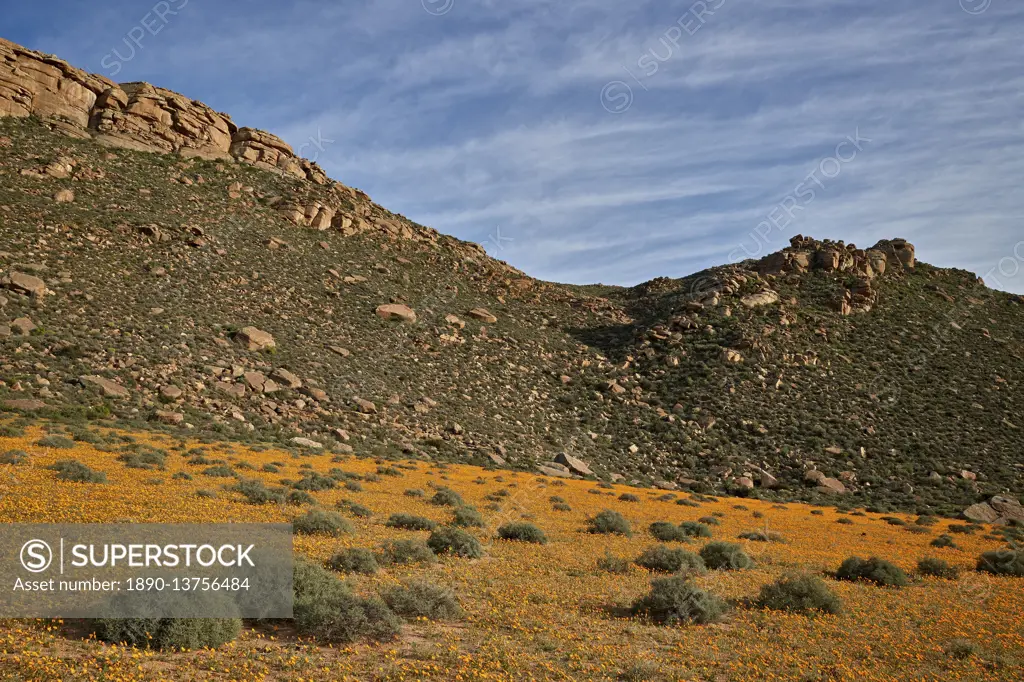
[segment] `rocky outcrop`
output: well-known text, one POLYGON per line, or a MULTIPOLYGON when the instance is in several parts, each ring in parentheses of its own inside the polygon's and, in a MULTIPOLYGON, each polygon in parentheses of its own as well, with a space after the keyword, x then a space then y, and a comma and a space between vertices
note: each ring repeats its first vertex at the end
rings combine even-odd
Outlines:
POLYGON ((1018 523, 1024 523, 1024 508, 1017 499, 995 496, 988 501, 973 505, 964 510, 963 515, 966 519, 981 523, 1003 524, 1018 523))
POLYGON ((307 182, 288 196, 268 197, 267 202, 292 224, 322 230, 335 229, 347 237, 369 231, 394 239, 437 240, 439 234, 390 215, 373 205, 364 193, 331 180, 315 162, 300 157, 286 142, 271 133, 234 124, 228 115, 169 90, 138 82, 118 84, 107 78, 82 71, 57 58, 28 49, 0 38, 0 116, 26 117, 34 115, 67 134, 83 138, 92 137, 102 144, 132 150, 240 162, 307 182))
POLYGON ((799 274, 812 270, 849 273, 870 281, 888 271, 913 268, 916 263, 914 246, 904 239, 882 240, 869 249, 859 249, 855 245, 827 240, 818 240, 798 234, 790 240, 790 246, 780 252, 774 253, 758 261, 755 266, 758 272, 765 275, 799 274))

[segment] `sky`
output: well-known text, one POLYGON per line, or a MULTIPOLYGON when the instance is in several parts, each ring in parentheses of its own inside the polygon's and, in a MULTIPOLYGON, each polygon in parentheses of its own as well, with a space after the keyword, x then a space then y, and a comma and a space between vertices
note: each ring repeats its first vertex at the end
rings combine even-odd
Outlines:
POLYGON ((976 272, 994 287, 1024 294, 1024 4, 1017 0, 713 0, 677 2, 594 0, 383 0, 285 3, 268 0, 109 0, 101 2, 4 3, 0 35, 120 82, 141 80, 174 90, 229 114, 236 123, 276 133, 343 183, 360 188, 385 207, 448 234, 480 243, 489 253, 539 278, 563 282, 631 285, 659 276, 680 277, 714 265, 767 255, 799 233, 868 247, 881 238, 903 237, 915 243, 920 260, 976 272))

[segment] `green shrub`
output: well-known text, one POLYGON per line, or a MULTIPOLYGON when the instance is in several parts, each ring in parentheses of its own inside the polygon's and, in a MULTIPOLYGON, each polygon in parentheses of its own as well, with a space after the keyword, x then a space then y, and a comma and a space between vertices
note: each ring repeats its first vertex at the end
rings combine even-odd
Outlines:
POLYGON ((75 460, 61 460, 46 468, 57 472, 57 478, 60 480, 78 483, 88 483, 103 484, 107 482, 107 478, 104 472, 96 471, 75 460))
POLYGON ((336 485, 336 481, 332 478, 313 471, 306 471, 300 480, 292 484, 292 487, 298 490, 309 491, 321 491, 333 489, 336 485))
POLYGON ((652 580, 650 593, 634 602, 631 609, 634 616, 646 617, 657 623, 668 625, 686 624, 690 623, 703 624, 715 622, 729 609, 728 604, 721 598, 698 588, 684 577, 674 576, 652 580))
POLYGON ((452 620, 463 617, 464 613, 454 593, 451 589, 423 581, 416 580, 388 588, 383 595, 384 600, 395 613, 408 618, 426 618, 432 620, 452 620))
POLYGON ((308 505, 312 505, 316 504, 316 500, 307 492, 303 490, 293 490, 288 493, 286 499, 287 503, 295 506, 308 505))
POLYGON ((704 571, 705 566, 704 561, 698 555, 683 549, 667 547, 663 545, 657 545, 647 549, 635 560, 636 564, 651 571, 673 573, 684 571, 688 573, 704 571))
POLYGON ((722 523, 719 519, 713 516, 705 516, 698 519, 698 522, 706 525, 707 526, 718 526, 722 523))
POLYGON ((756 602, 763 608, 780 611, 818 611, 830 614, 838 614, 841 610, 841 602, 821 579, 814 575, 803 574, 783 577, 773 583, 763 586, 756 602))
POLYGON ((284 502, 285 497, 283 493, 279 491, 273 491, 267 488, 261 480, 257 479, 240 479, 232 488, 232 490, 241 493, 249 504, 258 505, 270 503, 280 503, 284 502))
POLYGON ((948 532, 962 534, 972 534, 981 527, 974 524, 950 524, 947 528, 948 532))
POLYGON ((18 465, 23 463, 28 459, 28 454, 21 450, 10 450, 0 454, 0 465, 18 465))
POLYGON ((235 471, 230 466, 224 465, 215 465, 208 468, 201 472, 204 476, 225 478, 230 477, 235 477, 236 475, 235 471))
POLYGON ((434 530, 427 541, 427 545, 438 555, 449 554, 466 558, 479 558, 483 556, 483 550, 477 538, 460 528, 452 526, 444 526, 434 530))
POLYGON ((1010 548, 983 552, 977 562, 977 570, 999 575, 1005 575, 1019 577, 1024 577, 1024 551, 1017 549, 1010 548))
POLYGON ((923 575, 931 576, 949 579, 957 579, 960 571, 943 560, 935 558, 924 558, 918 561, 918 571, 923 575))
POLYGON ((58 435, 47 435, 35 442, 36 446, 58 449, 70 449, 75 447, 74 441, 66 437, 58 435))
POLYGON ((293 521, 294 532, 298 534, 311 535, 324 535, 337 537, 344 534, 353 532, 353 527, 349 522, 336 512, 319 509, 312 509, 293 521))
POLYGON ((957 639, 952 641, 945 647, 944 652, 949 656, 958 660, 963 660, 975 655, 978 653, 978 646, 968 640, 962 639, 957 639))
POLYGON ((875 557, 865 560, 855 556, 845 560, 836 573, 836 577, 841 580, 857 581, 857 580, 869 582, 881 586, 903 587, 908 584, 907 576, 901 569, 889 562, 875 557))
POLYGON ((373 511, 364 505, 347 500, 342 500, 337 503, 337 507, 342 510, 348 511, 353 516, 357 518, 371 518, 373 515, 373 511))
POLYGON ((377 562, 382 565, 425 563, 432 563, 436 561, 436 556, 434 552, 425 542, 418 540, 395 540, 382 545, 377 551, 377 562))
POLYGON ((425 497, 425 492, 421 489, 407 489, 404 493, 405 496, 417 498, 421 498, 425 497))
POLYGON ((628 537, 632 536, 631 528, 629 523, 620 513, 610 510, 603 510, 594 517, 588 519, 588 532, 598 534, 618 534, 628 537))
POLYGON ((272 463, 264 463, 260 468, 261 471, 268 473, 280 473, 280 467, 272 463))
POLYGON ((370 550, 363 548, 350 548, 335 553, 328 561, 328 566, 333 570, 345 573, 357 573, 370 575, 376 573, 378 569, 378 564, 374 555, 370 550))
POLYGON ((391 515, 385 525, 389 527, 410 530, 434 530, 437 525, 436 521, 423 517, 405 513, 396 513, 391 515))
POLYGON ((543 531, 533 524, 524 522, 513 522, 504 524, 498 528, 497 532, 500 537, 505 540, 516 541, 538 544, 547 544, 547 538, 543 531))
POLYGON ((932 540, 929 544, 934 547, 945 548, 958 548, 951 536, 946 534, 943 534, 932 540))
POLYGON ((183 471, 179 471, 172 475, 172 480, 182 480, 189 481, 193 480, 192 475, 188 473, 183 471))
POLYGON ((139 452, 125 453, 117 457, 118 460, 124 462, 128 468, 143 469, 162 469, 165 465, 166 454, 162 452, 154 449, 149 449, 139 452))
POLYGON ((437 489, 430 501, 433 505, 459 507, 463 506, 463 500, 459 494, 447 487, 442 487, 437 489))
POLYGON ((750 568, 754 565, 753 559, 743 551, 739 544, 719 541, 707 544, 700 550, 700 555, 707 567, 711 569, 738 570, 750 568))
POLYGON ((456 509, 454 515, 453 524, 462 527, 485 527, 485 521, 481 514, 473 507, 469 506, 464 506, 456 509))
POLYGON ((623 493, 618 498, 620 501, 637 503, 641 501, 637 495, 630 493, 623 493))
POLYGON ((300 635, 315 638, 320 642, 347 643, 364 637, 377 640, 390 640, 396 636, 400 628, 400 621, 385 603, 377 598, 366 599, 353 595, 347 584, 323 568, 304 560, 298 560, 294 567, 294 624, 300 635))
POLYGON ((849 518, 845 517, 841 517, 836 520, 836 523, 844 525, 854 525, 854 521, 849 518))
POLYGON ((242 621, 236 618, 186 618, 182 619, 160 618, 124 618, 122 619, 98 619, 93 621, 96 637, 103 641, 116 644, 122 643, 141 648, 172 649, 200 649, 206 647, 215 648, 235 639, 241 631, 242 621))
POLYGON ((656 539, 663 542, 686 542, 690 540, 684 531, 679 527, 672 523, 663 521, 653 522, 648 528, 652 536, 656 539))
POLYGON ((569 512, 573 510, 570 505, 563 502, 553 503, 552 509, 555 511, 569 512))
POLYGON ((345 490, 352 492, 362 492, 363 488, 361 484, 357 481, 353 480, 346 480, 343 486, 345 490))
POLYGON ((689 537, 700 538, 708 538, 712 537, 712 532, 710 527, 703 522, 685 521, 679 525, 681 531, 689 537))
POLYGON ((609 573, 618 574, 628 574, 632 569, 632 562, 628 559, 620 557, 616 557, 606 550, 605 556, 598 559, 597 564, 598 569, 609 573))

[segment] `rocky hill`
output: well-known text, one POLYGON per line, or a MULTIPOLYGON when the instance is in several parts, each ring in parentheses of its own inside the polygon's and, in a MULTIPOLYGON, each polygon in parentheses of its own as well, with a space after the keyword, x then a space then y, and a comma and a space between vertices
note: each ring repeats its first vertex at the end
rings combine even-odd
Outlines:
POLYGON ((568 286, 538 281, 466 243, 391 213, 361 192, 333 180, 270 133, 242 127, 197 101, 144 83, 118 84, 0 40, 0 404, 4 409, 69 421, 102 420, 215 437, 388 457, 400 454, 652 483, 662 487, 953 513, 998 493, 1019 496, 1024 485, 1021 460, 1024 305, 1021 298, 989 289, 970 272, 937 269, 918 261, 912 244, 893 238, 868 249, 799 237, 787 249, 763 259, 716 268, 679 280, 659 278, 633 288, 568 286))

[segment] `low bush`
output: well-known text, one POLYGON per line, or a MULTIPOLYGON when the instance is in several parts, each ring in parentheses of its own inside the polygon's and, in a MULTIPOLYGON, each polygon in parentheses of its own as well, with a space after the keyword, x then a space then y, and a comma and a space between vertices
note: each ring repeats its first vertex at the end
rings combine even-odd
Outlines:
POLYGON ((588 532, 596 534, 617 534, 632 537, 632 532, 629 522, 618 512, 610 510, 604 510, 588 520, 588 532))
POLYGON ((650 593, 634 602, 631 610, 634 616, 646 617, 657 623, 668 625, 686 624, 690 623, 701 624, 716 622, 729 608, 727 603, 720 597, 700 589, 684 577, 674 576, 652 580, 650 593))
POLYGON ((335 553, 329 560, 327 565, 333 570, 345 573, 356 573, 369 575, 377 573, 379 567, 376 558, 370 550, 363 548, 350 548, 335 553))
POLYGON ((555 511, 569 512, 573 510, 570 505, 563 502, 553 503, 552 509, 555 511))
POLYGON ((484 527, 485 523, 484 519, 480 513, 473 507, 469 506, 464 506, 456 509, 454 515, 453 524, 462 527, 484 527))
POLYGON ((651 571, 673 573, 684 571, 688 573, 704 571, 705 566, 704 561, 698 555, 683 549, 667 547, 663 545, 657 545, 647 549, 635 560, 636 564, 651 571))
POLYGON ((338 513, 321 509, 311 509, 301 516, 293 520, 294 533, 308 535, 325 535, 334 537, 353 532, 353 526, 338 513))
POLYGON ((423 517, 405 513, 395 513, 390 516, 385 525, 389 527, 410 530, 433 530, 437 527, 437 523, 430 519, 423 517))
POLYGON ((329 490, 335 488, 337 484, 334 478, 312 471, 306 471, 300 480, 292 484, 293 488, 304 491, 320 491, 329 490))
POLYGON ((689 541, 687 534, 678 526, 672 523, 664 521, 653 522, 648 528, 652 536, 656 539, 663 542, 669 542, 673 541, 680 542, 685 542, 689 541))
POLYGON ((28 458, 28 454, 21 450, 10 450, 0 454, 0 465, 18 465, 24 463, 28 458))
POLYGON ((408 489, 404 491, 404 495, 409 497, 420 498, 425 497, 425 492, 421 489, 408 489))
POLYGON ((210 477, 219 477, 224 478, 235 477, 236 473, 230 466, 224 465, 216 465, 207 468, 201 472, 204 475, 210 477))
POLYGON ((605 556, 598 559, 597 564, 598 569, 609 573, 618 574, 628 574, 632 569, 632 563, 629 559, 615 556, 606 550, 605 556))
POLYGON ((690 537, 699 538, 708 538, 712 537, 712 533, 711 528, 706 524, 701 522, 685 521, 679 525, 681 531, 690 537))
POLYGON ((907 576, 900 568, 885 560, 873 557, 867 560, 854 556, 845 560, 837 571, 836 576, 839 580, 858 581, 865 581, 881 586, 902 587, 908 584, 907 576))
POLYGON ((342 500, 337 503, 337 507, 341 510, 347 511, 349 513, 353 516, 359 518, 371 518, 373 514, 372 510, 361 504, 353 502, 349 500, 342 500))
POLYGON ((719 519, 713 516, 705 516, 698 519, 698 522, 704 524, 708 526, 718 526, 722 523, 719 519))
POLYGON ((817 611, 830 614, 838 614, 841 610, 841 602, 831 591, 822 579, 812 575, 803 574, 783 577, 773 583, 763 586, 756 603, 763 608, 780 611, 796 611, 800 612, 817 611))
POLYGON ((309 493, 303 490, 291 490, 286 497, 286 503, 297 506, 306 505, 316 505, 316 500, 309 493))
POLYGON ((459 494, 447 487, 442 487, 437 489, 430 501, 433 505, 459 507, 463 506, 463 500, 459 494))
POLYGON ((483 550, 477 538, 460 528, 452 526, 445 526, 435 529, 427 541, 427 545, 438 555, 450 554, 456 556, 467 558, 479 558, 483 556, 483 550))
POLYGON ((707 544, 700 550, 700 555, 708 569, 739 570, 750 568, 754 565, 753 559, 743 551, 739 544, 718 541, 707 544))
POLYGON ((547 544, 547 538, 544 532, 539 528, 531 523, 521 522, 512 522, 504 524, 498 528, 497 532, 500 538, 505 540, 526 542, 536 544, 547 544))
POLYGON ((238 492, 244 496, 249 504, 260 505, 270 503, 280 503, 284 501, 285 497, 282 491, 273 491, 267 488, 261 480, 257 479, 241 479, 231 489, 238 492))
POLYGON ((932 540, 929 544, 934 547, 945 548, 958 548, 951 536, 947 534, 943 534, 932 540))
POLYGON ((233 618, 124 618, 122 619, 100 619, 93 621, 97 638, 108 643, 129 645, 141 648, 172 649, 188 649, 215 648, 233 640, 239 635, 242 625, 241 619, 233 618))
POLYGON ((950 579, 957 579, 960 571, 943 560, 929 557, 919 560, 918 565, 918 572, 924 575, 950 579))
POLYGON ((78 483, 86 483, 103 484, 107 482, 107 478, 104 472, 96 471, 75 460, 61 460, 46 468, 57 472, 57 478, 60 480, 78 483))
POLYGON ((353 594, 347 584, 323 568, 304 560, 295 562, 293 583, 294 597, 294 624, 300 635, 331 643, 347 643, 363 638, 378 640, 391 640, 398 634, 401 624, 398 618, 382 600, 375 598, 366 599, 353 594))
POLYGON ((425 542, 418 540, 394 540, 383 545, 378 549, 376 557, 378 564, 385 565, 423 563, 432 563, 436 561, 436 556, 434 552, 425 542))
POLYGON ((977 570, 997 575, 1005 575, 1019 577, 1024 577, 1024 551, 1012 548, 983 552, 977 562, 977 570))
POLYGON ((48 435, 41 438, 35 443, 37 446, 58 449, 70 449, 75 447, 74 441, 66 437, 58 435, 48 435))
POLYGON ((464 613, 453 591, 445 587, 419 580, 416 580, 388 588, 383 594, 384 600, 395 613, 408 618, 426 618, 432 620, 454 620, 462 617, 464 613))
POLYGON ((623 493, 617 498, 621 501, 628 502, 637 503, 641 501, 638 495, 630 493, 623 493))

